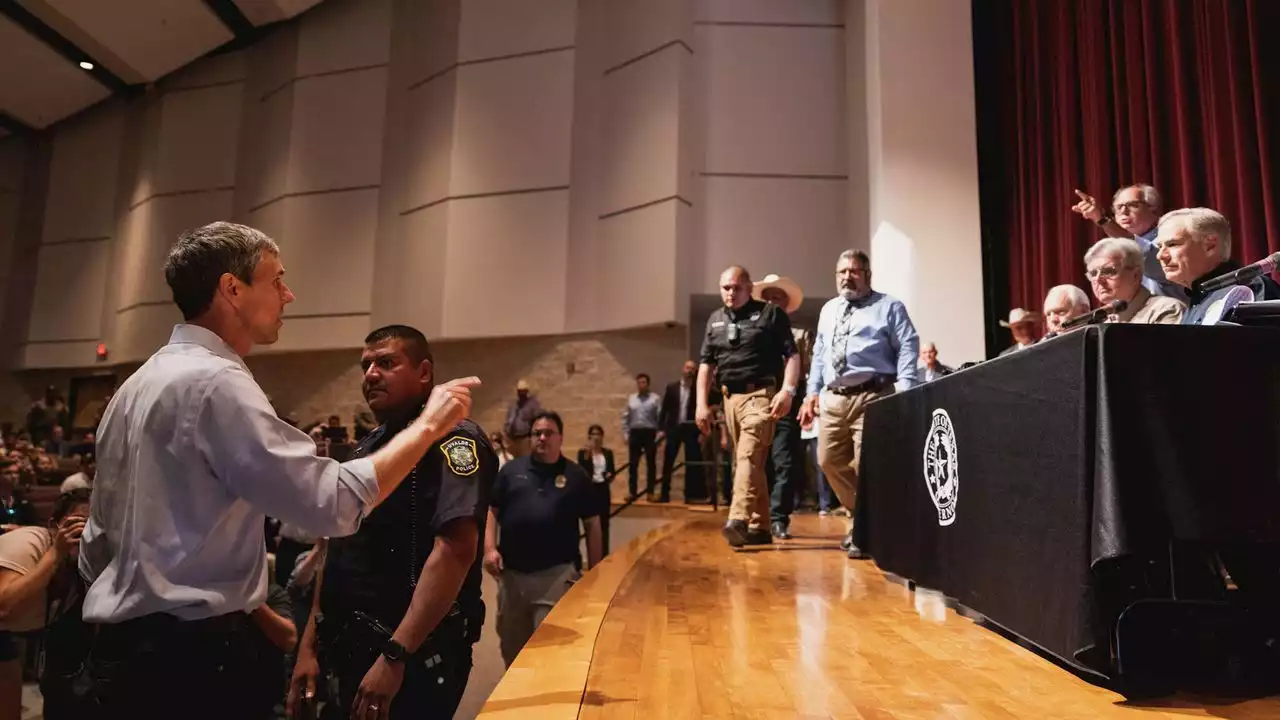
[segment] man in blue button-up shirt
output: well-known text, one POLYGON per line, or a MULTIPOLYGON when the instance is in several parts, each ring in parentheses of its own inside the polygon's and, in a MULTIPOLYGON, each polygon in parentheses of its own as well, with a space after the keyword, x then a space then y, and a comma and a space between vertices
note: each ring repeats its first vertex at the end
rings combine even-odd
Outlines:
MULTIPOLYGON (((872 290, 869 258, 863 251, 847 250, 840 255, 836 267, 838 296, 827 303, 820 313, 814 344, 806 397, 798 420, 807 428, 817 416, 819 420, 818 462, 842 505, 853 510, 857 486, 864 412, 868 403, 897 389, 904 390, 917 384, 919 345, 918 336, 902 301, 872 290)), ((843 544, 853 559, 863 555, 852 543, 852 531, 843 544)))
POLYGON ((245 668, 252 668, 254 647, 245 619, 267 599, 267 562, 263 530, 266 513, 319 537, 354 534, 364 517, 392 493, 432 445, 469 412, 475 378, 435 386, 422 412, 377 453, 344 463, 320 457, 308 436, 279 418, 243 360, 254 344, 269 345, 278 339, 284 307, 293 300, 276 243, 258 230, 219 221, 184 234, 168 255, 164 274, 186 323, 176 326, 169 341, 121 386, 104 412, 97 439, 97 468, 90 516, 82 536, 79 569, 89 585, 83 603, 84 619, 99 624, 91 664, 93 700, 104 717, 137 718, 181 717, 190 719, 248 717, 245 668))

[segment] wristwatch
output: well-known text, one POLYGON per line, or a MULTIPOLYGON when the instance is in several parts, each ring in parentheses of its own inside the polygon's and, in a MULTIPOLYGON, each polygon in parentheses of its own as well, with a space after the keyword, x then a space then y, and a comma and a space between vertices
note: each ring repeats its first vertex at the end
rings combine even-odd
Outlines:
POLYGON ((785 386, 781 389, 785 392, 794 397, 796 395, 797 389, 795 386, 785 386))
POLYGON ((396 663, 403 663, 410 654, 404 646, 395 640, 389 638, 384 644, 381 653, 389 662, 396 663))
POLYGON ((1108 214, 1104 214, 1095 222, 1099 226, 1104 226, 1113 220, 1113 217, 1108 214))

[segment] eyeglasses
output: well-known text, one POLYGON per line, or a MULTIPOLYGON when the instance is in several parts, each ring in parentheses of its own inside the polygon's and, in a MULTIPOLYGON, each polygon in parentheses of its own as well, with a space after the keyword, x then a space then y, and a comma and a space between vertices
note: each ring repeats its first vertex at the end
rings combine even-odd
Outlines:
POLYGON ((531 431, 531 435, 538 437, 552 437, 558 434, 558 431, 554 430, 547 430, 535 430, 531 431))
POLYGON ((1141 200, 1132 201, 1121 203, 1117 203, 1113 205, 1113 212, 1118 213, 1125 211, 1134 212, 1147 206, 1147 203, 1141 200))
POLYGON ((1104 266, 1097 268, 1089 269, 1085 274, 1088 281, 1093 281, 1099 278, 1112 279, 1116 278, 1120 274, 1121 268, 1114 266, 1104 266))

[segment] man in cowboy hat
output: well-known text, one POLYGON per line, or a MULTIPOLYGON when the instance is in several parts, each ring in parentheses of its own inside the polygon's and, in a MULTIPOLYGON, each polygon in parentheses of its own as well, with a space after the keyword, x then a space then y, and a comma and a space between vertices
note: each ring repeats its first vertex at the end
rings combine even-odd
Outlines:
MULTIPOLYGON (((771 449, 771 466, 774 476, 770 505, 771 522, 770 529, 774 538, 789 539, 790 514, 794 511, 796 496, 804 489, 806 470, 804 448, 798 417, 800 403, 792 403, 791 411, 777 421, 771 449)), ((753 285, 753 297, 777 306, 792 316, 803 304, 803 293, 799 285, 789 278, 770 273, 753 285)), ((809 330, 797 327, 793 322, 791 329, 801 361, 801 387, 811 360, 813 337, 809 330)))
POLYGON ((1010 311, 1008 321, 1000 320, 1000 325, 1011 330, 1014 338, 1015 344, 1001 352, 999 356, 1008 355, 1031 346, 1038 340, 1038 316, 1022 308, 1015 308, 1010 311))
POLYGON ((529 454, 531 449, 530 436, 533 417, 542 410, 539 402, 536 397, 531 396, 530 385, 526 379, 520 379, 516 385, 516 400, 509 406, 504 427, 504 431, 508 440, 508 448, 514 457, 522 457, 529 454))

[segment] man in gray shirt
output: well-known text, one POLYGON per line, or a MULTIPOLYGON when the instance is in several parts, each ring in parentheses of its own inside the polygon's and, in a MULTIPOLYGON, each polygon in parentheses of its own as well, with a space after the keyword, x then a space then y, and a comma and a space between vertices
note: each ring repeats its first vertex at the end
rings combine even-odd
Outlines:
POLYGON ((183 234, 166 258, 165 277, 186 322, 175 327, 170 340, 119 388, 104 413, 97 439, 97 471, 90 515, 82 537, 79 568, 88 585, 83 605, 84 620, 99 624, 91 661, 92 700, 105 718, 224 718, 250 717, 254 639, 246 614, 267 600, 265 514, 319 537, 354 534, 362 519, 397 488, 431 445, 469 413, 475 377, 436 386, 422 413, 378 453, 345 463, 317 456, 314 442, 279 417, 243 362, 253 345, 272 345, 278 338, 284 306, 293 301, 276 243, 258 230, 220 221, 183 234))
POLYGON ((646 493, 652 495, 656 482, 655 460, 657 443, 662 440, 662 433, 659 428, 659 420, 661 409, 661 398, 650 390, 650 379, 647 374, 641 373, 636 376, 637 393, 631 395, 622 414, 622 431, 624 439, 628 442, 629 454, 629 491, 631 499, 638 495, 637 480, 638 463, 642 452, 646 463, 647 482, 646 493))

